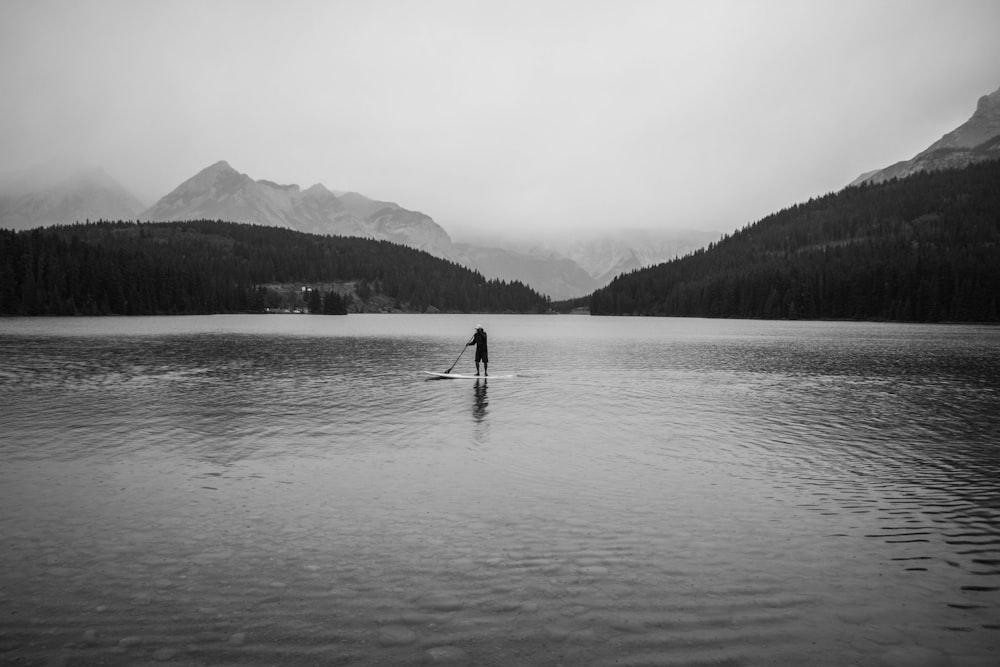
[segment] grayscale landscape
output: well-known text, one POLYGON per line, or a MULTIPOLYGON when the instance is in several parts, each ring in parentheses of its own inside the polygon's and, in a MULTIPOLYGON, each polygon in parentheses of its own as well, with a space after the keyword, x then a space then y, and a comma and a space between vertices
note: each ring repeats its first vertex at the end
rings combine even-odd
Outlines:
POLYGON ((0 572, 0 665, 512 665, 993 667, 1000 652, 1000 26, 998 2, 811 2, 459 2, 42 0, 0 3, 0 572))

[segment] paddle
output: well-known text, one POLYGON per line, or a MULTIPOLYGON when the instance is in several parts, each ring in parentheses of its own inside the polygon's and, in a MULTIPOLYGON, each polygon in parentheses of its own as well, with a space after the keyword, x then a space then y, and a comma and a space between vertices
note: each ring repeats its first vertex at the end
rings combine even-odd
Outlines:
POLYGON ((465 350, 468 346, 466 343, 463 347, 458 357, 451 367, 445 371, 445 374, 450 374, 453 369, 457 364, 463 354, 465 350))

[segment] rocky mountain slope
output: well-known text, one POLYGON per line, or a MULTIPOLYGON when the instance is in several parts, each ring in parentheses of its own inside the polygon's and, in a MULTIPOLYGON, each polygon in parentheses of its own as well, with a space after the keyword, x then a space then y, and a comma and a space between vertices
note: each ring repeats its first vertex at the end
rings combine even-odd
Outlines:
POLYGON ((944 169, 964 167, 971 163, 1000 158, 1000 88, 992 93, 980 98, 975 111, 970 119, 910 159, 896 163, 888 167, 863 174, 850 184, 879 183, 895 178, 901 178, 922 171, 935 171, 944 169))
POLYGON ((100 168, 79 165, 59 168, 48 165, 23 175, 0 188, 0 228, 15 229, 27 229, 54 224, 103 219, 134 219, 145 207, 140 201, 100 168))
POLYGON ((173 221, 204 218, 277 226, 310 233, 361 237, 395 242, 425 251, 439 257, 456 260, 449 235, 427 215, 407 210, 393 203, 376 201, 353 192, 338 197, 320 183, 303 191, 296 185, 282 185, 266 180, 255 180, 235 170, 226 161, 220 161, 204 169, 163 197, 153 206, 141 214, 140 218, 155 221, 173 221))

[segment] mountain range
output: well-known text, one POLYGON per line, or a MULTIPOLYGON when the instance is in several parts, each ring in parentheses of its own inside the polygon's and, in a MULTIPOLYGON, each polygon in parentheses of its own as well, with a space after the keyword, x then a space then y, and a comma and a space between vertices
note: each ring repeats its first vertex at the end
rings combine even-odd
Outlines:
MULTIPOLYGON (((352 236, 391 241, 421 250, 479 271, 486 277, 520 281, 556 300, 584 296, 607 284, 613 277, 689 254, 720 238, 719 232, 616 232, 592 238, 575 237, 551 244, 499 243, 489 246, 454 242, 447 232, 428 215, 351 192, 333 192, 320 183, 307 188, 254 179, 220 160, 197 173, 148 208, 100 168, 51 169, 32 172, 0 188, 0 228, 25 229, 54 224, 65 224, 88 219, 170 221, 193 219, 218 219, 282 227, 314 234, 352 236)), ((862 175, 850 184, 877 183, 923 171, 936 171, 1000 157, 1000 89, 979 99, 973 117, 912 158, 862 175)))
POLYGON ((199 171, 147 209, 100 168, 81 168, 75 171, 23 178, 0 191, 0 227, 19 229, 97 219, 167 221, 210 219, 255 223, 322 235, 351 236, 396 242, 479 271, 486 279, 518 280, 557 300, 587 295, 616 275, 696 250, 719 237, 716 232, 691 232, 681 235, 630 232, 585 240, 572 239, 560 247, 520 244, 501 247, 454 242, 447 232, 428 215, 353 192, 335 193, 319 183, 304 190, 295 184, 285 185, 264 179, 255 180, 221 160, 199 171))
POLYGON ((282 185, 266 180, 255 180, 235 170, 226 161, 220 161, 204 169, 177 187, 140 215, 142 219, 154 221, 175 221, 195 219, 221 219, 234 222, 247 222, 324 235, 352 236, 392 241, 447 259, 457 260, 448 234, 427 215, 405 209, 393 203, 373 200, 356 193, 348 193, 338 196, 319 183, 301 191, 298 185, 282 185))

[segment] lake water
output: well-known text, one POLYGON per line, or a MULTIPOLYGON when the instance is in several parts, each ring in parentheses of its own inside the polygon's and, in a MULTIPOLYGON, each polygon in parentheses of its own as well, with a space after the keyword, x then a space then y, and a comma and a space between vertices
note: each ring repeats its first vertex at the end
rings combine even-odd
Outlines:
MULTIPOLYGON (((241 664, 708 665, 995 665, 1000 645, 1000 335, 998 327, 540 316, 354 315, 0 320, 0 663, 23 665, 241 664), (515 375, 486 381, 427 379, 453 363, 478 321, 490 332, 491 373, 515 375)), ((473 371, 471 347, 455 370, 473 371)))

